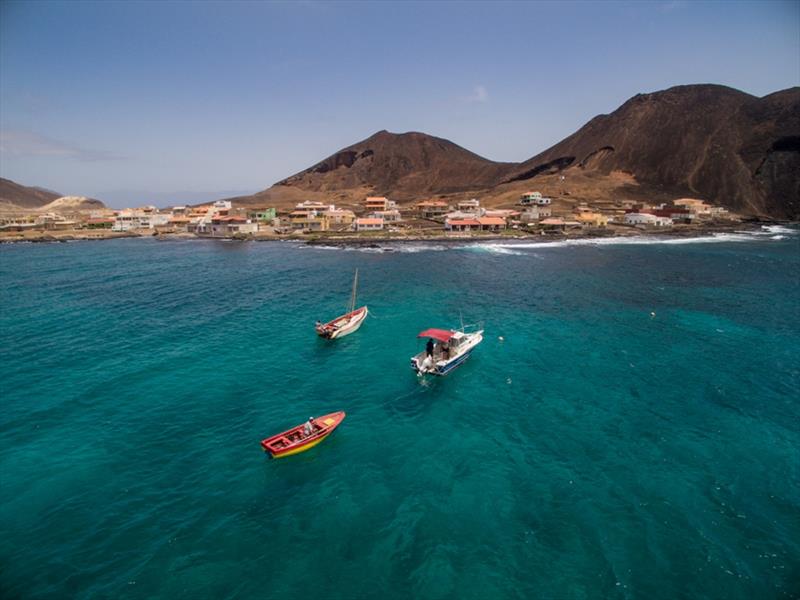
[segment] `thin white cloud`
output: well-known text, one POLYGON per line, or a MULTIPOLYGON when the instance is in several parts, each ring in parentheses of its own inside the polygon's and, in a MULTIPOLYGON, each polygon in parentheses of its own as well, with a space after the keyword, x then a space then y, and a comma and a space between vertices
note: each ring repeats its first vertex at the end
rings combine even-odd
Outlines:
POLYGON ((17 157, 46 157, 61 158, 86 162, 113 160, 119 160, 125 158, 107 151, 86 149, 50 138, 30 131, 12 130, 0 131, 0 154, 17 157))
POLYGON ((489 98, 489 94, 487 88, 483 85, 478 85, 474 86, 472 93, 464 99, 471 103, 484 103, 488 102, 489 98))

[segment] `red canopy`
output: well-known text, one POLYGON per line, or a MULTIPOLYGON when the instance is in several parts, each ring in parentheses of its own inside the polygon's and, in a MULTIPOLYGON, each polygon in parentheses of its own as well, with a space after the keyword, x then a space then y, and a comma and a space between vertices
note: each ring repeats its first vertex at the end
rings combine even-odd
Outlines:
POLYGON ((454 332, 446 330, 436 329, 428 329, 419 333, 417 337, 420 338, 426 338, 424 337, 432 338, 438 340, 442 342, 446 342, 450 340, 453 336, 454 332))

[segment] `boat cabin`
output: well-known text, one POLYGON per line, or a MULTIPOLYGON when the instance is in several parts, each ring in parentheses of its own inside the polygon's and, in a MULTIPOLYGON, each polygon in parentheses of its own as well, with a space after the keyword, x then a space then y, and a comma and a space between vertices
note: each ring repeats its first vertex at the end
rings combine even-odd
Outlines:
POLYGON ((445 375, 465 361, 470 355, 475 346, 482 341, 483 329, 472 332, 466 332, 463 327, 459 330, 427 329, 418 334, 417 338, 428 338, 425 349, 411 358, 411 365, 418 375, 429 373, 437 375, 445 375))
MULTIPOLYGON (((453 357, 458 355, 460 346, 468 339, 462 331, 454 331, 435 329, 429 329, 419 333, 418 338, 428 338, 432 345, 432 357, 435 362, 442 360, 448 360, 453 357)), ((427 354, 427 343, 426 349, 418 355, 424 359, 427 354)))

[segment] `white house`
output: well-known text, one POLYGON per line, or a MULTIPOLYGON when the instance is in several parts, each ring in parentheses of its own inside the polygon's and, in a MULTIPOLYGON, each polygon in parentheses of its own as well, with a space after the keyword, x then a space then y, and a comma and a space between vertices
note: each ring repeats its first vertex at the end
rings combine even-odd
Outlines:
POLYGON ((467 232, 480 229, 480 223, 477 218, 472 217, 468 218, 452 218, 448 217, 445 221, 445 227, 446 231, 452 231, 467 232))
POLYGON ((140 219, 143 215, 137 212, 127 209, 119 212, 115 217, 115 221, 112 227, 112 231, 126 231, 141 228, 140 219))
POLYGON ((658 216, 646 213, 627 213, 624 217, 625 224, 637 226, 641 225, 655 227, 665 227, 674 225, 672 219, 666 217, 658 216))
POLYGON ((168 224, 172 215, 166 214, 156 213, 154 214, 150 214, 148 220, 148 228, 153 229, 158 226, 163 226, 168 224))
POLYGON ((531 206, 533 207, 528 207, 519 214, 519 221, 525 224, 535 222, 548 217, 552 216, 552 209, 548 206, 531 206))
POLYGON ((211 221, 210 227, 208 227, 202 232, 210 235, 213 237, 224 237, 239 234, 251 234, 258 231, 258 224, 250 219, 239 216, 215 216, 211 221))
POLYGON ((355 222, 355 230, 359 232, 366 231, 376 231, 383 230, 384 226, 384 222, 383 218, 358 218, 355 222))
POLYGON ((480 212, 480 204, 479 200, 473 198, 473 199, 458 202, 457 209, 459 212, 476 214, 480 212))
POLYGON ((552 200, 549 198, 541 196, 543 195, 539 192, 527 192, 522 195, 520 201, 520 205, 530 205, 545 206, 551 204, 552 200))
POLYGON ((394 222, 392 223, 400 222, 402 219, 400 211, 397 209, 388 209, 390 210, 376 211, 372 212, 368 217, 379 219, 383 219, 385 223, 394 222))
POLYGON ((482 216, 481 211, 473 212, 458 210, 452 211, 444 215, 445 220, 456 220, 473 219, 478 216, 482 216))
POLYGON ((167 225, 170 219, 170 215, 138 209, 126 209, 121 211, 116 215, 114 224, 112 228, 113 231, 127 231, 139 229, 153 229, 157 226, 167 225))

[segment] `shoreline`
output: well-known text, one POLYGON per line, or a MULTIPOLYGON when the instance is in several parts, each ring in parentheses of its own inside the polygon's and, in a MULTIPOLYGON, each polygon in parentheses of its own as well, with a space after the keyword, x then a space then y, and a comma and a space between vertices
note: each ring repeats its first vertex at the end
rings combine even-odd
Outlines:
POLYGON ((32 244, 101 241, 129 238, 145 238, 154 237, 151 235, 144 235, 132 232, 103 232, 99 236, 97 230, 92 231, 68 230, 66 231, 58 231, 28 232, 37 234, 28 236, 22 235, 14 236, 0 235, 0 244, 23 244, 28 243, 32 244))
POLYGON ((758 230, 766 226, 798 226, 799 222, 768 220, 754 220, 735 223, 705 224, 697 226, 681 226, 663 230, 653 229, 619 228, 569 233, 536 233, 524 231, 510 230, 503 234, 491 233, 486 234, 476 233, 465 235, 449 235, 438 231, 431 235, 416 233, 403 234, 398 232, 338 235, 334 234, 277 235, 273 234, 226 237, 197 236, 191 233, 179 232, 175 233, 117 232, 92 230, 88 231, 77 230, 67 231, 28 232, 36 235, 0 236, 0 244, 88 242, 138 238, 165 241, 178 240, 260 242, 292 242, 310 246, 331 247, 380 248, 382 244, 429 243, 448 245, 505 241, 510 242, 534 241, 543 243, 582 240, 642 237, 665 238, 698 238, 716 234, 758 230))
POLYGON ((478 242, 521 241, 534 241, 544 243, 583 239, 606 239, 649 236, 658 237, 699 237, 713 233, 730 232, 748 228, 757 229, 761 225, 739 224, 737 226, 707 227, 689 230, 665 230, 596 231, 568 233, 538 233, 516 232, 503 235, 491 234, 476 234, 464 236, 442 235, 422 236, 418 235, 396 236, 373 236, 369 238, 347 237, 317 238, 305 241, 306 245, 317 246, 356 247, 377 246, 381 243, 413 243, 426 242, 455 245, 478 242))

